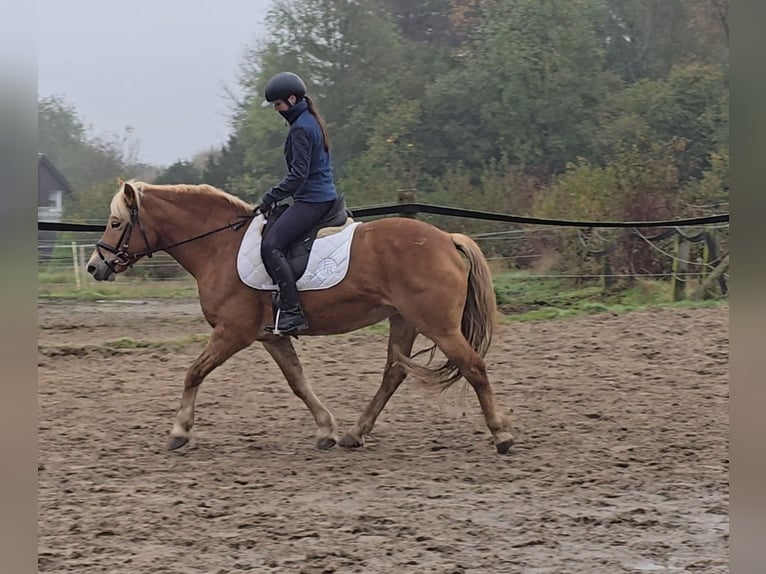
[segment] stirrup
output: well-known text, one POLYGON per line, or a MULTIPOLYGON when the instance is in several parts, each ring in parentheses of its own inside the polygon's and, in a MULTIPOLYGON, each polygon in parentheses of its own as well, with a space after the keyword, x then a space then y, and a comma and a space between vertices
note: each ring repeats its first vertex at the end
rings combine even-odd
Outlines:
POLYGON ((296 325, 291 328, 284 330, 279 329, 279 322, 282 312, 282 308, 277 308, 277 310, 273 326, 266 326, 265 330, 279 336, 295 336, 297 339, 297 335, 306 331, 309 329, 308 323, 300 310, 298 313, 302 320, 302 323, 296 325))

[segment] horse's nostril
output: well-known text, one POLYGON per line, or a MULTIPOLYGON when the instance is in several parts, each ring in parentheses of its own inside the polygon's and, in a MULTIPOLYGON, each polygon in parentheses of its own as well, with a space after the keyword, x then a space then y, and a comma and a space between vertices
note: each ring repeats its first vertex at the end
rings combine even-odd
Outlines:
POLYGON ((93 265, 88 265, 87 268, 88 273, 93 273, 96 271, 96 267, 93 265))

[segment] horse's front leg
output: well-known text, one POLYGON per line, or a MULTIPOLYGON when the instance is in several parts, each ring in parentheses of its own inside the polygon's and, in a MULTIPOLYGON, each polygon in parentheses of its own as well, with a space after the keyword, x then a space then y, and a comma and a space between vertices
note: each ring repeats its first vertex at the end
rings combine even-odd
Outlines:
POLYGON ((215 328, 202 352, 189 368, 185 378, 184 389, 179 410, 175 418, 168 445, 169 450, 174 450, 186 444, 189 439, 191 429, 194 423, 195 407, 195 401, 199 385, 209 373, 238 351, 248 346, 253 341, 239 336, 234 336, 224 327, 220 325, 215 328))
POLYGON ((260 341, 273 358, 281 370, 294 394, 302 400, 310 410, 318 429, 316 448, 323 450, 331 448, 336 444, 338 439, 336 422, 332 414, 321 402, 305 378, 301 364, 290 339, 281 337, 274 337, 260 341))

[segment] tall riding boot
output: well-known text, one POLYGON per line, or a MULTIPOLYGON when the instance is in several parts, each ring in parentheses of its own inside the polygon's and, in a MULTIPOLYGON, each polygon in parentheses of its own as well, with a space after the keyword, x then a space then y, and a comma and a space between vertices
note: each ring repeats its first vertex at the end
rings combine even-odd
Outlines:
POLYGON ((296 282, 286 256, 279 250, 275 249, 270 253, 269 264, 274 279, 279 289, 279 311, 277 316, 276 329, 272 327, 266 327, 269 331, 287 335, 296 334, 308 330, 309 326, 302 312, 296 282))

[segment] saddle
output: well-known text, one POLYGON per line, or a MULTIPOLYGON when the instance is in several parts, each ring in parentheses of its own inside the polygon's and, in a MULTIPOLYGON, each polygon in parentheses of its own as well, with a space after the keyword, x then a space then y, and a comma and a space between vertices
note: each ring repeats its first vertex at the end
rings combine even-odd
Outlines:
MULTIPOLYGON (((296 280, 300 279, 305 272, 313 245, 317 237, 328 235, 340 229, 331 229, 345 227, 352 219, 352 212, 346 206, 345 196, 339 195, 325 216, 300 239, 290 245, 285 254, 296 280)), ((279 204, 269 213, 267 222, 261 231, 262 237, 266 236, 280 216, 287 210, 289 204, 279 204)), ((274 279, 272 272, 263 262, 270 277, 274 279)))

